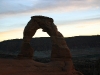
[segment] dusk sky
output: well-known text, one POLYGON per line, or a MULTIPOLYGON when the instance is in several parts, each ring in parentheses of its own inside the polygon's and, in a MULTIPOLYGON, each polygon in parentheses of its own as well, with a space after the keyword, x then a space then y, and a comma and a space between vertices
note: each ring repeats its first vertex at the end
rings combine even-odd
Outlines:
MULTIPOLYGON (((88 36, 95 35, 100 35, 100 0, 0 0, 0 41, 2 41, 12 39, 21 39, 23 36, 23 30, 25 26, 26 26, 28 22, 31 18, 31 16, 37 15, 41 15, 50 17, 54 19, 54 22, 58 29, 64 36, 65 37, 79 36, 83 36, 90 35, 88 36)), ((48 37, 48 34, 44 32, 43 33, 41 29, 38 29, 34 37, 48 37)))

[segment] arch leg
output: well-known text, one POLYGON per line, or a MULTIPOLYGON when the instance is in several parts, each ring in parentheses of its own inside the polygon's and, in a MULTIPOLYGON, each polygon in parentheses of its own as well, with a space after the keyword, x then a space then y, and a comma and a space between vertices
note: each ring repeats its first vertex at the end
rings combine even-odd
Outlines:
POLYGON ((33 35, 36 33, 36 31, 39 27, 36 27, 37 25, 35 26, 35 24, 38 24, 35 22, 34 21, 32 22, 32 20, 28 22, 27 26, 25 27, 25 29, 24 29, 24 33, 23 33, 23 42, 22 41, 21 51, 18 56, 19 59, 32 59, 33 58, 33 52, 34 52, 34 49, 31 47, 30 43, 31 40, 33 35), (32 23, 31 23, 32 22, 32 23))

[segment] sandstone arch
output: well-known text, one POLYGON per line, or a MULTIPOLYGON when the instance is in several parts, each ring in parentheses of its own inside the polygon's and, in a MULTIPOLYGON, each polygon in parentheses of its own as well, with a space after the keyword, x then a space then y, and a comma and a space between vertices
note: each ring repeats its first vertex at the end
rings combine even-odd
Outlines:
MULTIPOLYGON (((51 60, 52 61, 46 64, 41 63, 37 62, 34 62, 34 66, 35 64, 33 71, 34 72, 39 73, 37 72, 41 72, 45 73, 44 72, 48 74, 49 75, 53 75, 49 73, 49 72, 53 73, 52 72, 56 75, 83 75, 83 74, 79 72, 74 69, 73 63, 71 57, 72 59, 70 52, 69 48, 68 48, 65 40, 64 39, 63 35, 58 31, 56 25, 52 22, 54 22, 52 18, 47 17, 43 16, 33 16, 26 26, 24 30, 23 37, 23 41, 21 49, 21 51, 18 56, 18 58, 27 59, 32 59, 34 50, 30 45, 30 42, 33 35, 34 37, 35 32, 36 34, 37 29, 42 28, 44 32, 48 32, 46 33, 51 37, 52 45, 51 60), (62 74, 58 74, 59 73, 57 72, 61 73, 62 74), (58 73, 56 74, 54 73, 58 73)), ((42 75, 45 75, 43 74, 41 73, 41 74, 42 75)), ((36 75, 41 75, 39 74, 36 75)))
POLYGON ((64 61, 69 58, 71 58, 71 55, 69 49, 66 44, 66 40, 65 42, 63 35, 58 31, 56 25, 52 22, 54 22, 52 18, 47 17, 43 16, 32 16, 31 19, 26 26, 24 30, 23 37, 23 42, 21 52, 19 55, 20 59, 21 57, 24 58, 22 57, 32 59, 34 50, 33 49, 30 45, 30 43, 31 39, 39 28, 42 28, 44 32, 48 32, 46 33, 51 37, 52 43, 52 47, 51 58, 52 62, 54 60, 60 60, 64 61))

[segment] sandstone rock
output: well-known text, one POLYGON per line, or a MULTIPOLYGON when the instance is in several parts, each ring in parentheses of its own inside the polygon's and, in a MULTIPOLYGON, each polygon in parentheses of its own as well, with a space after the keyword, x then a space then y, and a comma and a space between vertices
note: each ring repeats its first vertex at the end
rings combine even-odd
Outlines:
POLYGON ((25 42, 22 44, 21 52, 18 56, 19 59, 24 59, 22 58, 27 59, 32 59, 33 57, 33 51, 34 51, 30 44, 25 42))
POLYGON ((26 59, 19 60, 13 59, 0 59, 0 75, 83 75, 83 74, 77 71, 73 68, 72 70, 70 66, 71 62, 69 65, 69 62, 66 68, 68 69, 66 70, 64 70, 63 67, 65 65, 64 62, 58 61, 47 63, 42 63, 34 61, 29 59, 30 60, 26 59))
MULTIPOLYGON (((44 32, 48 32, 46 33, 51 37, 52 43, 51 61, 50 63, 44 64, 39 63, 34 61, 33 70, 33 72, 57 72, 55 73, 60 72, 65 72, 65 74, 62 73, 61 75, 83 75, 83 74, 75 70, 72 60, 71 54, 69 49, 67 45, 65 40, 64 39, 63 35, 58 31, 56 26, 53 22, 53 19, 48 17, 42 16, 33 16, 32 18, 31 16, 31 20, 28 23, 24 30, 23 37, 23 41, 21 51, 19 55, 18 56, 19 59, 32 59, 33 54, 34 50, 33 49, 30 45, 30 42, 33 35, 34 37, 34 35, 37 29, 38 30, 40 28, 42 28, 44 32)), ((57 75, 59 74, 54 74, 57 75)))

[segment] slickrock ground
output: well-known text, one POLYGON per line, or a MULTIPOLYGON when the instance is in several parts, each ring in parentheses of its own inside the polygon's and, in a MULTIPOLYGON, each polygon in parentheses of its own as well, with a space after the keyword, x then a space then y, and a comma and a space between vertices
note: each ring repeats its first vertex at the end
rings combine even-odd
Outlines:
MULTIPOLYGON (((71 73, 67 71, 65 72, 64 73, 62 68, 61 70, 61 64, 63 67, 64 63, 62 61, 62 63, 58 61, 57 63, 57 61, 48 63, 43 63, 37 62, 33 60, 23 59, 24 60, 12 59, 0 59, 0 75, 73 75, 68 73, 71 73)), ((79 74, 79 75, 82 73, 75 71, 74 74, 75 75, 79 74)))

